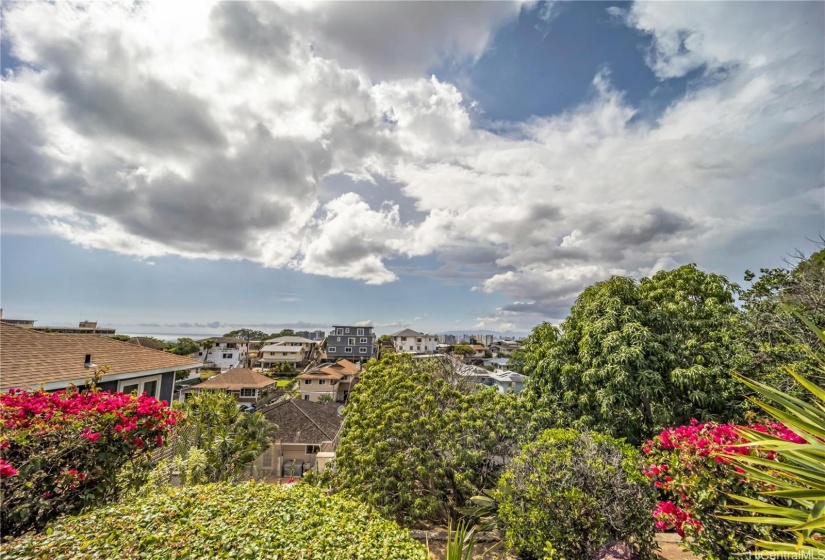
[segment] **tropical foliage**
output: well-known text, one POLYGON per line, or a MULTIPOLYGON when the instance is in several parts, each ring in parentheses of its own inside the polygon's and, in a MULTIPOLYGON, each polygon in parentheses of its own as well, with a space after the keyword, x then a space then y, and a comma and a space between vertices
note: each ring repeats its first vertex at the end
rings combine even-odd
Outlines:
POLYGON ((235 396, 221 391, 203 391, 185 401, 184 411, 187 417, 187 431, 180 436, 186 439, 182 456, 184 461, 189 460, 192 450, 199 450, 195 457, 205 462, 204 468, 194 471, 203 473, 199 477, 191 477, 190 483, 236 480, 243 470, 271 445, 277 432, 277 426, 271 423, 259 412, 251 413, 239 410, 235 396))
MULTIPOLYGON (((825 555, 825 391, 821 386, 806 379, 789 368, 788 372, 797 383, 810 393, 813 404, 791 396, 765 384, 745 379, 741 380, 759 395, 752 401, 778 421, 783 422, 795 437, 776 437, 769 433, 751 429, 741 430, 741 434, 754 453, 745 457, 736 455, 729 457, 753 484, 761 487, 761 501, 740 494, 734 497, 744 505, 733 508, 759 516, 729 516, 728 520, 779 528, 786 538, 792 536, 796 543, 759 540, 755 544, 764 551, 763 556, 774 555, 778 552, 825 555), (787 504, 775 505, 775 499, 788 500, 787 504), (770 460, 774 454, 779 458, 778 464, 770 460)), ((809 326, 824 344, 825 334, 808 321, 809 326)), ((817 355, 821 372, 825 374, 825 356, 820 351, 817 355)))
POLYGON ((513 460, 502 477, 494 495, 498 502, 497 517, 504 527, 505 543, 509 549, 526 558, 551 558, 563 560, 577 560, 592 557, 603 545, 615 541, 622 542, 636 551, 641 558, 654 558, 653 527, 646 507, 655 504, 655 494, 652 486, 639 471, 639 453, 626 443, 598 433, 583 433, 573 430, 554 429, 546 431, 534 442, 527 444, 520 455, 513 460))
POLYGON ((304 559, 355 558, 366 560, 426 560, 427 550, 393 523, 382 518, 372 509, 338 496, 330 496, 309 485, 282 486, 254 483, 238 485, 216 484, 164 490, 128 503, 106 506, 76 517, 65 518, 51 525, 46 532, 26 535, 1 547, 2 556, 9 560, 118 558, 122 559, 217 558, 255 559, 264 558, 300 558, 304 559))
POLYGON ((117 473, 125 463, 135 462, 166 443, 165 438, 180 417, 179 413, 168 408, 167 403, 151 397, 119 393, 99 392, 92 389, 80 392, 75 389, 53 393, 12 390, 0 396, 0 488, 2 492, 3 535, 14 535, 30 529, 40 528, 60 514, 76 512, 87 506, 115 499, 118 493, 117 473))
POLYGON ((416 359, 404 354, 394 354, 369 364, 362 376, 362 380, 350 394, 350 402, 345 411, 345 427, 335 460, 337 485, 406 524, 422 520, 444 521, 459 518, 458 508, 466 505, 469 498, 495 485, 505 460, 518 451, 519 427, 524 424, 524 411, 515 395, 502 395, 474 384, 464 385, 439 359, 416 359))
POLYGON ((568 318, 561 324, 561 334, 548 325, 541 325, 529 341, 524 356, 524 372, 530 376, 529 395, 540 425, 594 429, 639 444, 666 426, 684 424, 694 417, 704 420, 729 419, 743 413, 741 390, 730 375, 741 359, 741 316, 734 303, 733 288, 724 277, 699 271, 693 264, 642 279, 639 283, 627 277, 615 277, 588 287, 577 299, 568 318))

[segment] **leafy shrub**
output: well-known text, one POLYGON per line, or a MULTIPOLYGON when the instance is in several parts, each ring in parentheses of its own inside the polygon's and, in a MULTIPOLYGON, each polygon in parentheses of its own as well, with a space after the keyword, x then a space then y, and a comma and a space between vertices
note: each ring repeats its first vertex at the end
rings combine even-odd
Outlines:
POLYGON ((65 518, 52 525, 46 533, 28 534, 2 547, 3 557, 9 560, 38 558, 53 560, 68 558, 231 558, 244 559, 273 558, 301 558, 305 559, 350 558, 385 560, 426 560, 427 550, 393 523, 382 518, 372 509, 338 496, 330 496, 308 485, 280 486, 253 482, 237 485, 222 483, 165 490, 148 497, 124 504, 109 505, 75 517, 65 518))
MULTIPOLYGON (((683 546, 709 560, 725 559, 734 554, 752 549, 752 540, 770 538, 775 532, 768 526, 738 524, 717 516, 728 513, 730 493, 756 500, 758 488, 751 485, 745 478, 741 468, 734 469, 722 454, 748 455, 751 451, 746 447, 737 447, 745 442, 737 426, 729 424, 699 423, 694 420, 689 425, 665 430, 642 446, 648 463, 645 474, 660 489, 663 498, 654 512, 656 527, 663 530, 673 528, 683 537, 683 546)), ((779 423, 753 425, 751 429, 789 441, 802 441, 797 435, 779 423)), ((767 452, 764 459, 775 460, 775 452, 767 452)))
POLYGON ((117 475, 121 467, 128 462, 137 460, 165 443, 164 438, 179 419, 179 413, 168 408, 167 403, 151 397, 105 392, 68 390, 53 393, 12 390, 0 396, 0 421, 3 427, 0 437, 0 488, 2 492, 3 531, 5 535, 15 535, 32 528, 39 528, 58 515, 75 512, 86 506, 115 498, 118 492, 117 475))
POLYGON ((513 460, 502 477, 494 495, 498 502, 498 517, 505 527, 505 542, 508 548, 525 557, 576 560, 592 557, 602 545, 612 541, 622 541, 644 558, 654 558, 653 526, 650 522, 650 509, 655 503, 655 493, 652 486, 639 471, 639 453, 628 444, 599 433, 580 433, 573 430, 554 429, 545 431, 537 440, 525 446, 519 456, 513 460))

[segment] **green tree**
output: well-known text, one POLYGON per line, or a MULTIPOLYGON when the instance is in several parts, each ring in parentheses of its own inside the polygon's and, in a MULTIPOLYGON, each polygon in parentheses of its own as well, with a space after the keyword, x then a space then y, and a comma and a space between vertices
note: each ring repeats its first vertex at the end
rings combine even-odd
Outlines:
POLYGON ((271 334, 259 340, 264 340, 264 339, 268 340, 281 337, 290 336, 294 336, 295 334, 294 329, 283 329, 283 330, 271 334))
POLYGON ((734 287, 722 276, 702 272, 692 264, 637 281, 617 276, 589 287, 579 296, 559 332, 549 325, 541 325, 525 344, 523 371, 530 376, 528 396, 537 413, 535 417, 539 427, 566 427, 591 428, 638 444, 665 426, 684 424, 694 417, 704 420, 728 420, 737 418, 744 410, 744 398, 730 375, 742 362, 743 329, 741 315, 734 303, 734 287))
POLYGON ((760 269, 759 276, 747 270, 744 279, 752 284, 740 296, 749 332, 748 338, 751 366, 749 376, 802 397, 807 396, 784 372, 784 367, 791 367, 799 376, 819 375, 816 362, 809 350, 823 347, 823 343, 805 326, 803 319, 816 325, 825 326, 825 249, 808 256, 798 252, 788 268, 760 269))
POLYGON ((216 482, 236 479, 241 472, 272 444, 278 427, 268 421, 260 412, 250 413, 240 410, 233 395, 220 391, 203 391, 186 401, 184 408, 188 424, 195 427, 186 431, 188 447, 202 450, 206 456, 205 482, 216 482))
POLYGON ((376 361, 371 361, 362 375, 362 380, 350 394, 350 402, 345 411, 345 429, 336 454, 336 477, 344 489, 406 524, 421 520, 443 521, 458 518, 458 508, 466 505, 469 498, 495 485, 504 462, 517 452, 525 414, 516 394, 503 395, 479 385, 464 386, 445 362, 438 359, 415 359, 405 354, 393 354, 376 361))
POLYGON ((236 338, 247 341, 254 340, 260 341, 268 338, 265 332, 258 330, 254 330, 246 328, 236 329, 224 334, 223 336, 236 338))
POLYGON ((381 335, 377 340, 377 344, 381 344, 387 342, 392 343, 392 338, 388 335, 381 335))
POLYGON ((126 342, 128 342, 132 338, 128 335, 122 334, 116 334, 114 335, 110 335, 108 338, 115 340, 126 342))
POLYGON ((172 347, 167 349, 168 352, 178 355, 186 356, 198 352, 202 348, 197 342, 190 338, 183 337, 178 339, 176 343, 172 347))
POLYGON ((475 354, 475 350, 471 346, 467 344, 457 344, 453 349, 452 353, 465 357, 475 354))

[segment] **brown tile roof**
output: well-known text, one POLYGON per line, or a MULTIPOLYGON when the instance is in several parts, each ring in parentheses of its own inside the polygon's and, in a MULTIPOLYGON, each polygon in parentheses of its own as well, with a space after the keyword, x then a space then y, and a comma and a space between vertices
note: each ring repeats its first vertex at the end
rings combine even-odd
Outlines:
POLYGON ((360 371, 356 364, 345 359, 341 359, 333 364, 326 364, 315 368, 298 376, 299 379, 336 379, 347 378, 355 375, 360 371))
POLYGON ((300 443, 320 445, 323 441, 333 441, 344 419, 338 413, 339 403, 322 403, 299 399, 288 399, 263 408, 259 410, 269 421, 278 425, 278 439, 285 443, 300 443))
POLYGON ((277 384, 277 381, 247 368, 234 368, 212 377, 202 383, 190 387, 184 390, 187 391, 198 389, 216 389, 237 390, 245 388, 263 388, 277 384))
POLYGON ((334 379, 339 380, 345 376, 341 373, 333 371, 329 371, 323 368, 319 368, 305 373, 303 373, 297 376, 298 379, 334 379))
POLYGON ((161 370, 172 371, 180 369, 189 369, 202 365, 200 361, 100 336, 80 334, 45 333, 0 322, 0 391, 12 388, 29 388, 52 383, 81 383, 90 378, 93 371, 84 367, 85 355, 90 354, 92 363, 99 367, 108 366, 104 379, 113 375, 161 370))

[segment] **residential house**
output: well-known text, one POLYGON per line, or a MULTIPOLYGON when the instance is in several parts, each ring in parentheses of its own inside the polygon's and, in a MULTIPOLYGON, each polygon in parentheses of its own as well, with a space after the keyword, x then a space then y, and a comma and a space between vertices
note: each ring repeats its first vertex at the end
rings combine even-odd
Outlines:
POLYGON ((500 356, 510 356, 514 351, 518 350, 523 346, 520 342, 509 340, 495 341, 491 347, 492 351, 500 356))
POLYGON ((316 402, 324 395, 335 401, 347 402, 350 391, 358 380, 359 366, 344 358, 333 364, 325 364, 297 376, 301 399, 316 402))
POLYGON ((511 390, 516 393, 520 392, 524 387, 524 382, 525 376, 516 372, 508 371, 497 371, 491 372, 483 368, 474 365, 468 364, 452 356, 447 356, 441 359, 448 360, 447 365, 453 369, 457 374, 467 380, 484 385, 488 387, 494 387, 500 393, 505 393, 511 390))
POLYGON ((203 362, 204 367, 219 369, 222 373, 233 368, 242 368, 246 366, 249 352, 249 344, 246 340, 230 337, 218 337, 198 341, 202 346, 207 341, 211 342, 211 346, 198 352, 197 355, 203 362))
POLYGON ((423 353, 430 354, 435 352, 438 342, 438 337, 433 334, 427 334, 418 332, 411 329, 405 329, 389 335, 397 352, 414 353, 419 354, 423 353))
POLYGON ((499 393, 506 393, 511 390, 516 393, 518 393, 522 391, 524 387, 524 376, 516 372, 508 371, 503 371, 491 372, 488 377, 491 383, 484 383, 491 386, 495 386, 499 393))
POLYGON ((285 336, 265 341, 263 346, 258 353, 258 361, 262 367, 268 367, 275 363, 286 362, 296 364, 303 363, 309 361, 312 353, 318 343, 309 339, 297 336, 285 336))
POLYGON ((506 371, 509 362, 509 358, 494 358, 492 359, 485 359, 482 365, 485 367, 491 367, 495 371, 506 371))
POLYGON ((252 478, 273 481, 281 478, 300 477, 321 462, 324 455, 328 458, 334 455, 343 419, 339 411, 340 405, 336 403, 321 403, 300 399, 287 399, 267 406, 259 410, 267 420, 276 424, 278 429, 276 442, 255 461, 251 469, 252 478))
POLYGON ((474 354, 467 356, 470 358, 484 358, 487 351, 486 347, 480 344, 472 344, 470 345, 474 352, 474 354))
POLYGON ((175 380, 175 372, 183 370, 198 370, 203 364, 198 360, 135 345, 101 336, 55 333, 46 333, 5 323, 0 323, 0 390, 5 391, 11 388, 29 389, 41 387, 49 391, 64 389, 70 385, 82 386, 97 371, 102 375, 97 385, 101 390, 144 393, 171 402, 175 380))
POLYGON ((231 393, 236 396, 239 405, 252 405, 262 396, 265 391, 270 391, 276 389, 277 381, 246 368, 234 368, 214 376, 201 383, 182 389, 180 400, 187 400, 192 395, 205 391, 223 391, 231 393))
POLYGON ((327 339, 326 348, 326 354, 329 359, 336 360, 340 358, 360 362, 369 360, 376 353, 375 336, 373 327, 357 326, 334 326, 327 339))

